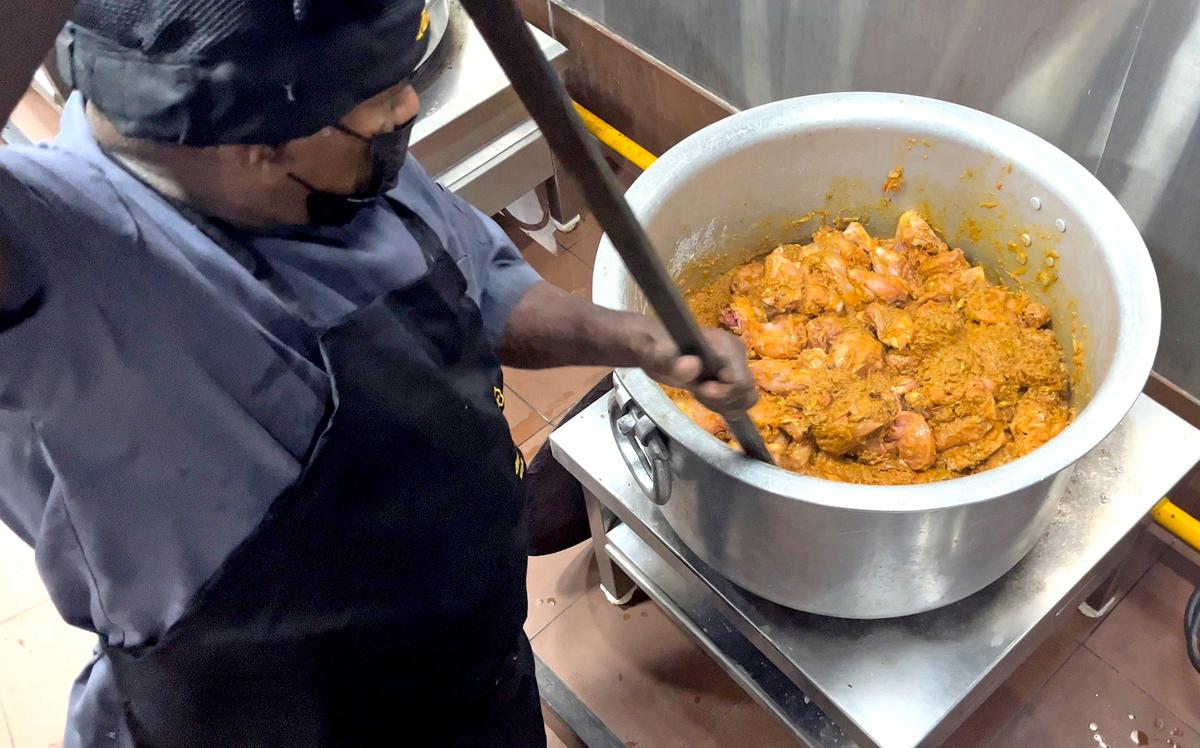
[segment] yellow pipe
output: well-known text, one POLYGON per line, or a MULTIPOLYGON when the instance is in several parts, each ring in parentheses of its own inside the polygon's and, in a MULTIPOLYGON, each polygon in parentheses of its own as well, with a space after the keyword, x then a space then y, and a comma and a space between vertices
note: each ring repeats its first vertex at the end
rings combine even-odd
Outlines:
POLYGON ((1164 528, 1200 552, 1200 521, 1190 515, 1172 503, 1169 499, 1164 497, 1151 511, 1152 518, 1164 528))
POLYGON ((607 146, 642 170, 646 170, 658 158, 637 143, 613 127, 577 102, 573 102, 577 112, 590 133, 607 146))

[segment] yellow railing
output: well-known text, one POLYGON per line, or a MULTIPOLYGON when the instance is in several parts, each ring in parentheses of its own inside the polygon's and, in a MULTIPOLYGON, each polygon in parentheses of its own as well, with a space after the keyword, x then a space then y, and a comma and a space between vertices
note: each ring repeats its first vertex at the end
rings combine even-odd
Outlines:
POLYGON ((1200 551, 1200 521, 1178 507, 1165 497, 1151 510, 1151 515, 1156 522, 1165 529, 1188 544, 1193 548, 1200 551))
POLYGON ((647 169, 657 158, 643 147, 613 127, 577 102, 574 102, 575 109, 591 134, 621 156, 643 170, 647 169))

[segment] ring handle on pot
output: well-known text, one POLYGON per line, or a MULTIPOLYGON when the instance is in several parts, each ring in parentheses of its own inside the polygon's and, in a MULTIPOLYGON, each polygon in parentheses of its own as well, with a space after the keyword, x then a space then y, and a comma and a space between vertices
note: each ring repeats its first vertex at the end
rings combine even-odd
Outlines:
POLYGON ((620 453, 640 488, 652 502, 660 506, 667 503, 671 495, 672 481, 669 450, 665 440, 657 427, 618 382, 610 398, 609 405, 610 424, 620 453))

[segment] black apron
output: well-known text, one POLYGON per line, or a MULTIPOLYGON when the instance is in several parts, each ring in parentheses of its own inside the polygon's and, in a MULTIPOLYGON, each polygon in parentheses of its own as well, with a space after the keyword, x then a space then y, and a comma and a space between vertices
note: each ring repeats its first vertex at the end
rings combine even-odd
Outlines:
POLYGON ((157 641, 138 648, 107 647, 130 731, 139 746, 193 746, 545 746, 530 646, 521 628, 525 617, 526 528, 522 517, 524 460, 512 441, 504 418, 501 373, 462 275, 426 226, 422 241, 432 265, 421 281, 381 296, 321 335, 321 348, 333 385, 333 410, 298 480, 275 501, 264 519, 197 594, 187 613, 157 641))

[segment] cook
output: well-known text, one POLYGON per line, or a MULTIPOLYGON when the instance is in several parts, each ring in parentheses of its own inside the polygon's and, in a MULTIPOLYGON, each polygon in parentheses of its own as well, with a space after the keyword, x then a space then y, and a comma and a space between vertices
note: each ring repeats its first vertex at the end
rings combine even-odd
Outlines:
MULTIPOLYGON (((410 79, 426 45, 427 20, 421 0, 145 3, 138 0, 82 0, 58 38, 59 65, 75 92, 64 108, 61 135, 46 148, 0 148, 0 518, 35 548, 39 570, 62 617, 100 635, 96 654, 72 688, 66 746, 541 745, 544 739, 524 620, 526 551, 522 459, 506 427, 500 364, 529 367, 589 364, 642 367, 663 382, 687 387, 717 411, 743 410, 755 397, 740 341, 725 332, 707 331, 727 363, 718 381, 697 381, 699 361, 679 354, 656 321, 602 309, 542 282, 495 224, 433 182, 405 150, 419 106, 410 79)), ((69 8, 58 2, 60 16, 9 16, 7 54, 0 64, 0 115, 6 117, 69 8)))

